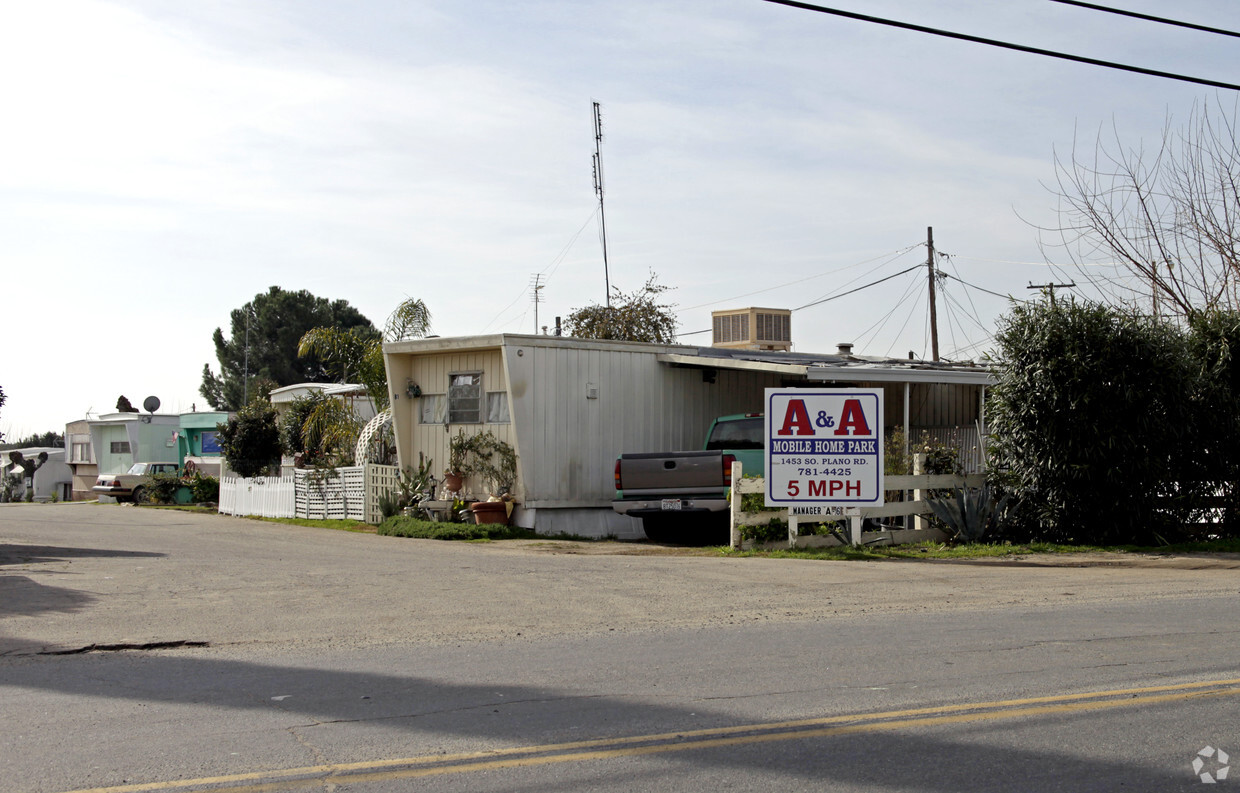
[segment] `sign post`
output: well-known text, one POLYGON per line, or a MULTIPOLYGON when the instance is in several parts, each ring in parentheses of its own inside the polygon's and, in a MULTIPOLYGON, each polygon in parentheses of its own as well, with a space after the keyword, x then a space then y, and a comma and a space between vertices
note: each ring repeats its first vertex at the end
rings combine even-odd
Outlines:
POLYGON ((791 508, 793 515, 816 515, 839 514, 836 508, 881 506, 884 502, 883 455, 883 393, 881 389, 765 389, 766 506, 791 508))

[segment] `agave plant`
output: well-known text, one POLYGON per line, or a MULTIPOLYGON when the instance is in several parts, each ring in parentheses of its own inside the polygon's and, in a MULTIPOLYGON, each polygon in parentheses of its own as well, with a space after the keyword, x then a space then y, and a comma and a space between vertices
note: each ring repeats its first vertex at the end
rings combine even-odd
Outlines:
POLYGON ((953 541, 977 542, 982 538, 992 523, 993 517, 1002 512, 1008 499, 1007 494, 996 503, 989 486, 985 485, 980 488, 958 488, 953 490, 953 497, 943 500, 931 500, 927 502, 933 512, 951 531, 953 541))

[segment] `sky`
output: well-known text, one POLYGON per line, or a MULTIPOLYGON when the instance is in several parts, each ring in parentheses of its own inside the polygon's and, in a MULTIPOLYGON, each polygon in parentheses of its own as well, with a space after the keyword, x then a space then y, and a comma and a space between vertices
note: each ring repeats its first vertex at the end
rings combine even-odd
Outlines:
MULTIPOLYGON (((1233 92, 951 40, 755 0, 355 0, 349 3, 314 0, 42 0, 5 4, 0 34, 0 307, 7 333, 0 349, 0 429, 10 440, 111 411, 122 393, 136 405, 155 394, 165 413, 208 409, 199 391, 204 363, 219 371, 211 338, 232 311, 273 285, 349 302, 377 325, 407 296, 424 300, 438 336, 533 332, 578 308, 605 302, 606 282, 627 294, 655 275, 675 309, 684 343, 709 345, 710 311, 751 306, 790 308, 795 350, 826 353, 849 341, 858 355, 930 356, 925 267, 839 299, 807 305, 925 263, 927 228, 944 258, 938 311, 941 354, 956 361, 985 355, 998 319, 1035 284, 1074 280, 1066 258, 1042 229, 1056 227, 1056 158, 1092 150, 1099 135, 1148 149, 1201 103, 1235 107, 1233 92), (594 102, 600 103, 608 264, 606 278, 593 176, 594 102)), ((831 7, 1035 47, 1234 83, 1237 40, 1040 0, 824 0, 831 7)), ((1127 9, 1240 31, 1240 5, 1224 0, 1106 0, 1127 9)))

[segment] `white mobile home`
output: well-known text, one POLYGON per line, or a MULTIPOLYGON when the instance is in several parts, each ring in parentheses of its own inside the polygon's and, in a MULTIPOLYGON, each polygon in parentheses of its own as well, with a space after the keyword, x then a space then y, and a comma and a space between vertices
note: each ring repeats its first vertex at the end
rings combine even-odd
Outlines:
MULTIPOLYGON (((622 452, 649 452, 700 448, 711 421, 719 415, 760 411, 765 388, 862 383, 885 388, 889 425, 946 429, 975 436, 982 412, 981 392, 990 375, 982 367, 856 358, 847 353, 825 355, 588 340, 553 336, 501 334, 482 336, 421 339, 384 344, 399 465, 416 467, 420 454, 434 461, 436 476, 447 464, 449 438, 457 432, 490 431, 513 447, 517 455, 516 524, 545 533, 566 532, 589 536, 642 537, 639 521, 612 512, 614 459, 622 452)), ((467 482, 465 488, 478 498, 486 498, 480 482, 467 482)))

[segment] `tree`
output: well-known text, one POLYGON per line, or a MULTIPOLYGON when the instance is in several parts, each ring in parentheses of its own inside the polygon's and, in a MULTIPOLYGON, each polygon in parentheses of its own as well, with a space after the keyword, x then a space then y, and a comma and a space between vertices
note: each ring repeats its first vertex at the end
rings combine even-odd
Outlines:
POLYGON ((116 409, 118 412, 131 413, 141 412, 137 408, 133 406, 126 396, 122 394, 119 397, 116 404, 116 409))
POLYGON ((1177 130, 1169 117, 1156 150, 1126 146, 1115 131, 1110 142, 1099 137, 1090 151, 1074 148, 1066 161, 1056 157, 1057 185, 1053 190, 1060 202, 1059 227, 1043 230, 1043 245, 1063 248, 1078 267, 1079 277, 1091 283, 1105 299, 1120 304, 1137 304, 1154 313, 1186 318, 1196 311, 1217 308, 1240 310, 1240 146, 1235 112, 1212 111, 1203 102, 1177 130))
POLYGON ((675 304, 660 304, 657 297, 671 288, 657 283, 657 275, 652 272, 643 287, 626 294, 615 288, 610 307, 595 304, 574 310, 566 317, 565 328, 567 335, 582 338, 675 344, 677 320, 672 310, 675 304))
POLYGON ((279 462, 282 450, 276 412, 270 404, 261 399, 256 399, 242 409, 226 423, 217 425, 222 452, 230 468, 243 478, 263 475, 279 462))
POLYGON ((285 451, 295 456, 300 454, 300 464, 308 466, 324 465, 335 466, 353 464, 355 447, 361 428, 360 422, 346 402, 317 392, 294 399, 289 408, 279 419, 281 441, 285 451))
POLYGON ((388 317, 382 337, 364 337, 351 331, 328 327, 313 328, 301 337, 298 348, 298 355, 315 354, 330 362, 340 371, 341 383, 349 382, 350 376, 358 379, 365 388, 377 411, 381 411, 389 405, 389 398, 382 346, 383 342, 392 342, 423 337, 430 331, 431 314, 422 300, 407 297, 388 317))
POLYGON ((303 290, 292 293, 274 286, 245 305, 231 312, 229 339, 219 327, 214 332, 213 341, 220 370, 217 376, 208 364, 204 366, 200 393, 215 410, 235 410, 256 393, 256 381, 260 378, 270 381, 277 387, 303 382, 332 382, 333 377, 327 363, 314 353, 299 358, 297 351, 302 335, 314 328, 325 327, 346 330, 357 328, 359 334, 378 336, 378 332, 370 321, 344 300, 329 301, 303 290))
POLYGON ((0 449, 14 449, 43 447, 52 448, 64 448, 64 435, 53 430, 42 433, 34 433, 21 439, 17 442, 0 444, 0 449))

